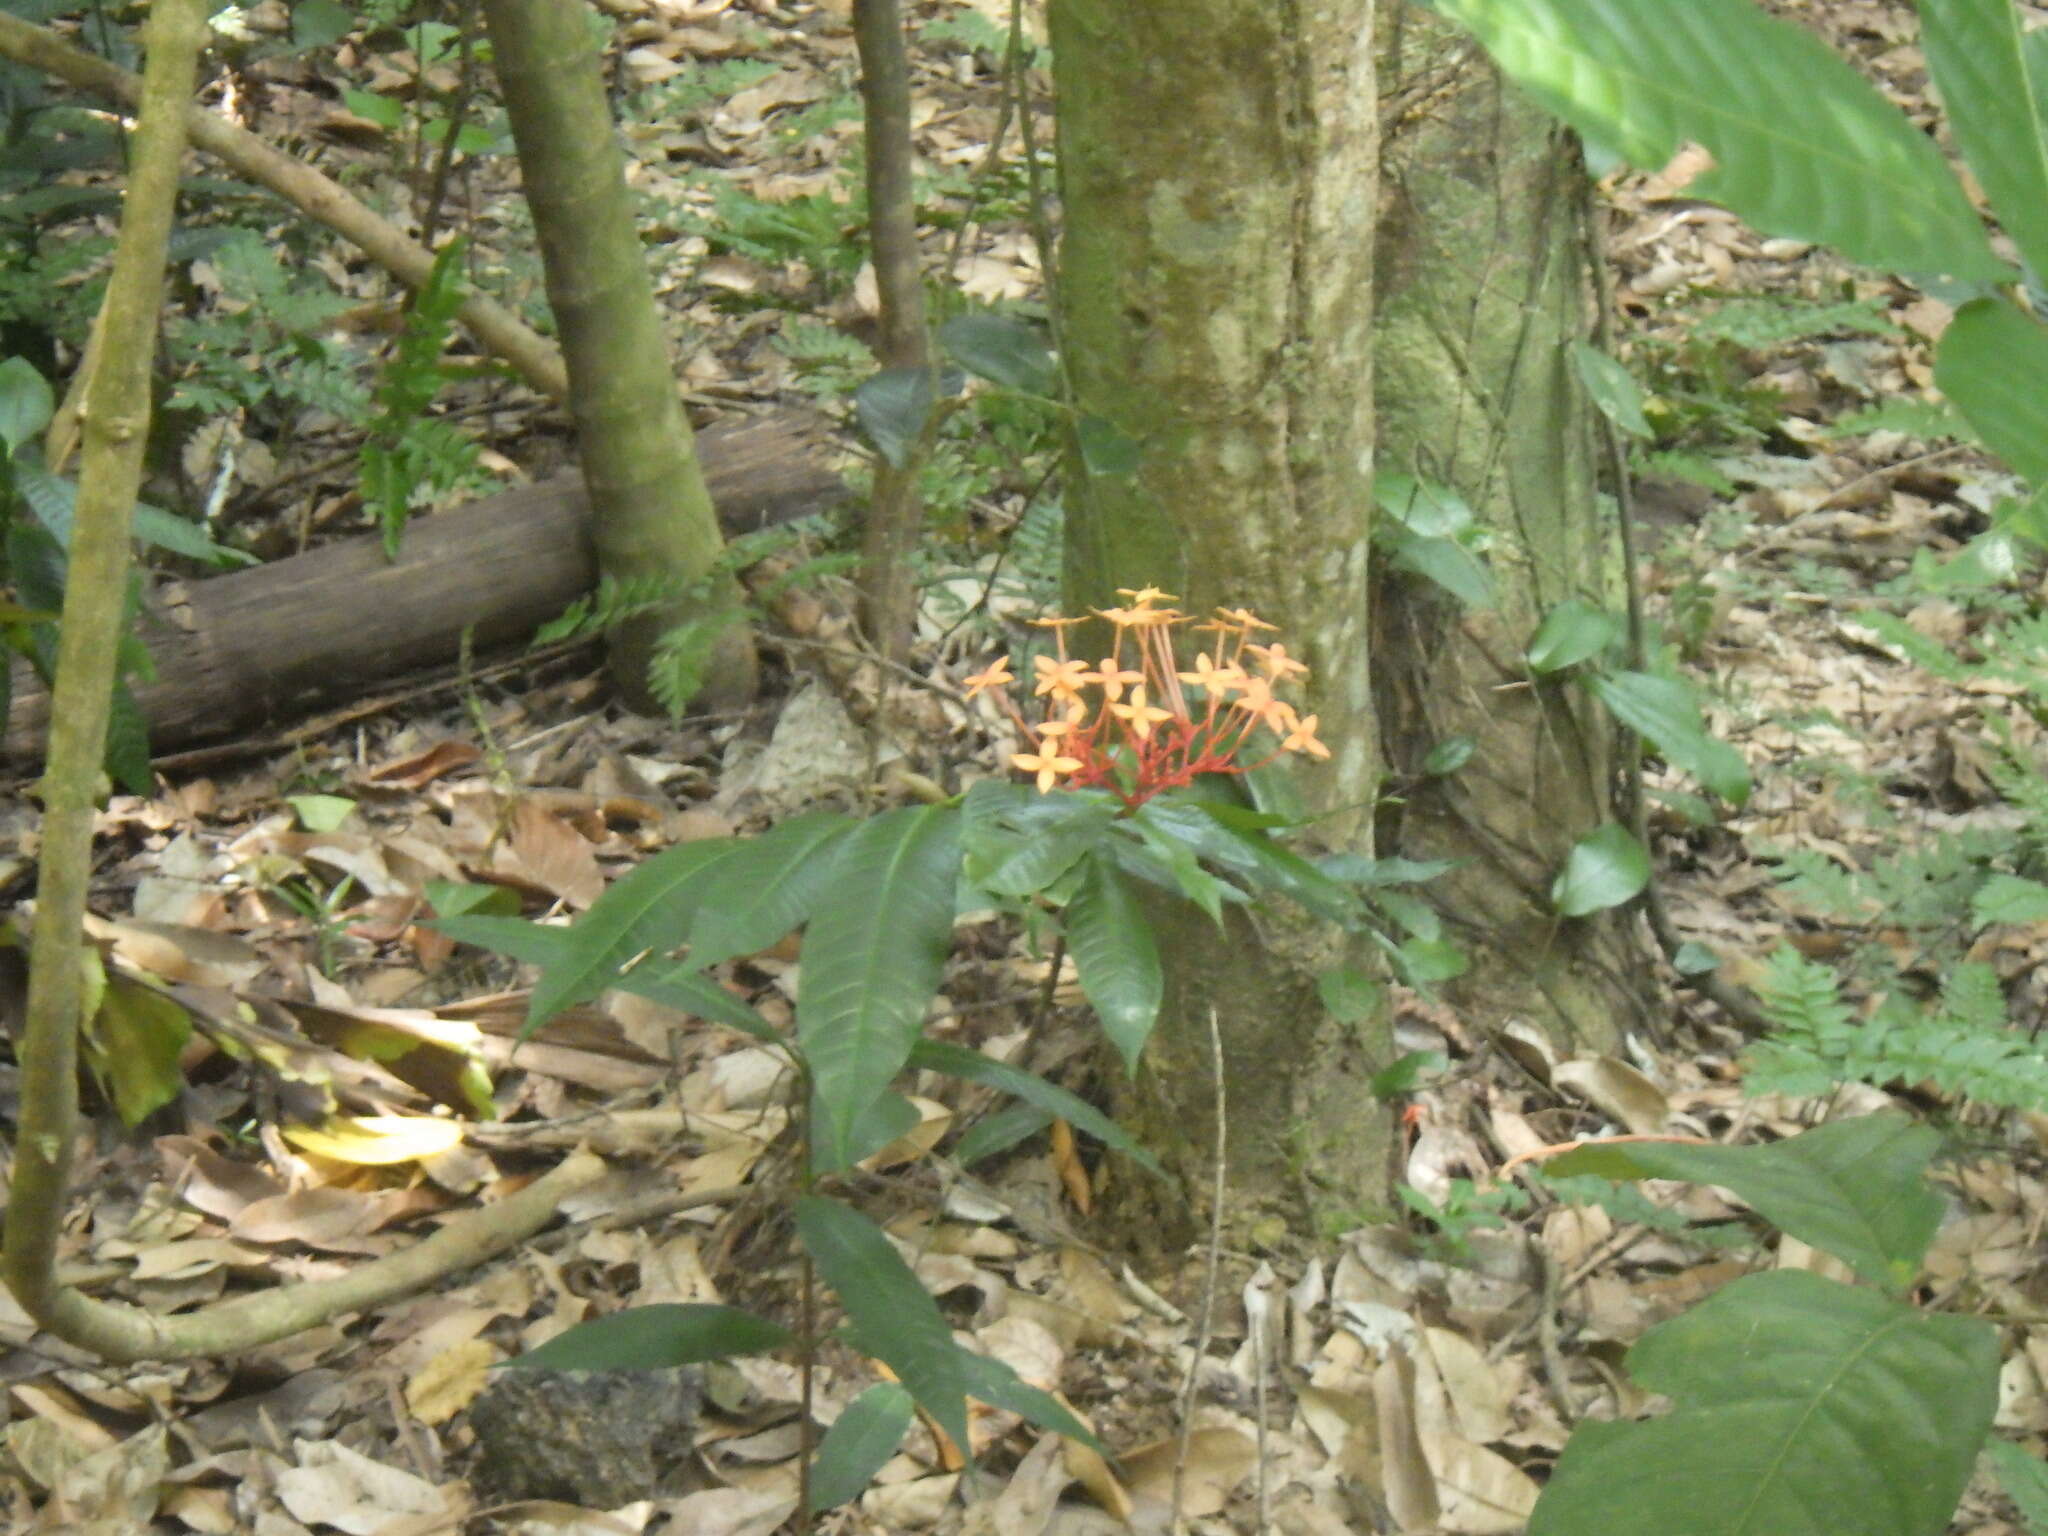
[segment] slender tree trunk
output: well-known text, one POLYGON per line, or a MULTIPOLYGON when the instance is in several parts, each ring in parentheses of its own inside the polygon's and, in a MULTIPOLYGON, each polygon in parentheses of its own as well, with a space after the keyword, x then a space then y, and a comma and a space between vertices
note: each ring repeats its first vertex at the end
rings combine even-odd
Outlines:
MULTIPOLYGON (((913 156, 909 67, 899 0, 854 0, 854 18, 864 110, 864 157, 871 246, 880 303, 879 356, 884 368, 924 368, 931 365, 912 174, 913 156)), ((877 458, 864 535, 860 591, 861 623, 871 643, 893 662, 908 655, 916 616, 916 586, 911 561, 923 520, 919 457, 901 468, 877 458)))
MULTIPOLYGON (((592 13, 582 0, 485 0, 487 26, 544 263, 549 298, 562 338, 600 572, 618 582, 688 585, 708 576, 724 546, 679 396, 609 114, 592 13)), ((701 599, 672 598, 621 624, 611 637, 613 679, 635 708, 656 708, 647 666, 663 633, 690 620, 736 619, 742 602, 735 581, 726 576, 701 599)), ((728 704, 752 697, 757 663, 745 624, 732 621, 720 632, 702 671, 706 702, 728 704)))
MULTIPOLYGON (((1104 418, 1142 449, 1135 474, 1087 477, 1077 460, 1068 501, 1069 601, 1103 606, 1118 587, 1157 586, 1179 594, 1187 611, 1245 605, 1276 624, 1313 669, 1307 698, 1334 758, 1300 777, 1324 841, 1356 847, 1369 835, 1376 766, 1367 660, 1367 568, 1372 450, 1371 269, 1377 133, 1370 0, 1054 0, 1051 10, 1064 215, 1059 326, 1079 411, 1104 418)), ((1120 1111, 1174 1173, 1180 1191, 1135 1191, 1147 1231, 1169 1243, 1187 1231, 1184 1194, 1208 1189, 1216 1102, 1208 1017, 1215 1008, 1225 1057, 1231 1222, 1255 1228, 1282 1208, 1371 1197, 1385 1186, 1385 1117, 1376 1113, 1363 1081, 1384 1050, 1376 1031, 1339 1024, 1319 1004, 1315 976, 1344 956, 1338 938, 1287 914, 1235 915, 1220 937, 1207 919, 1158 902, 1169 994, 1145 1069, 1120 1111)))
POLYGON ((1569 356, 1591 320, 1581 163, 1567 135, 1511 89, 1470 42, 1418 6, 1399 0, 1382 12, 1380 60, 1385 121, 1375 334, 1379 467, 1450 485, 1488 529, 1495 607, 1473 612, 1417 577, 1384 571, 1374 593, 1375 682, 1382 747, 1397 793, 1381 823, 1382 850, 1454 861, 1457 867, 1428 890, 1473 966, 1448 992, 1481 1029, 1519 1018, 1541 1025, 1567 1047, 1605 1047, 1634 1011, 1643 964, 1618 919, 1561 920, 1551 911, 1548 888, 1574 842, 1610 816, 1611 728, 1575 687, 1530 681, 1522 654, 1544 612, 1573 596, 1620 609, 1615 530, 1596 493, 1591 412, 1569 356), (1462 735, 1477 745, 1466 767, 1449 777, 1424 778, 1420 769, 1434 745, 1462 735))

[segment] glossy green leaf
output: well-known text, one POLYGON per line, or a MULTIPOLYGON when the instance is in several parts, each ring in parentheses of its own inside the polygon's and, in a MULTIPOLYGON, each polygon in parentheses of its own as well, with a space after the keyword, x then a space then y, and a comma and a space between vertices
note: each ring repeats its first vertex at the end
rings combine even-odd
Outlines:
POLYGON ((894 1455, 915 1416, 915 1400, 901 1384, 884 1381, 868 1388, 843 1410, 817 1447, 810 1477, 810 1508, 815 1514, 855 1499, 866 1490, 881 1467, 894 1455))
POLYGON ((953 806, 900 807, 861 824, 839 844, 830 882, 837 896, 813 913, 803 944, 796 1026, 825 1121, 819 1140, 835 1157, 820 1172, 847 1165, 853 1126, 902 1068, 918 1036, 950 948, 960 861, 960 812, 953 806))
POLYGON ((850 818, 829 810, 795 817, 754 838, 747 839, 717 868, 718 894, 714 899, 700 902, 687 934, 690 965, 701 969, 768 948, 807 920, 820 896, 828 890, 832 857, 837 845, 854 824, 850 818))
POLYGON ((818 1196, 802 1196, 795 1202, 795 1222, 801 1241, 848 1316, 855 1347, 885 1362, 922 1409, 964 1450, 968 1445, 965 1398, 969 1389, 965 1356, 935 1301, 878 1227, 853 1208, 818 1196))
POLYGON ((1406 1053, 1389 1066, 1371 1077, 1368 1086, 1375 1098, 1384 1101, 1413 1091, 1431 1076, 1441 1073, 1448 1067, 1448 1057, 1440 1051, 1417 1050, 1406 1053))
POLYGON ((1410 938, 1399 945, 1394 954, 1405 978, 1414 985, 1427 986, 1456 979, 1469 969, 1469 957, 1455 944, 1441 940, 1410 938))
POLYGON ((177 1097, 184 1085, 180 1057, 192 1034, 192 1020, 184 1005, 153 987, 111 974, 82 1042, 83 1056, 125 1125, 132 1128, 177 1097))
POLYGON ((1639 894, 1648 883, 1651 872, 1650 856, 1632 832, 1618 823, 1607 823, 1581 839, 1572 849, 1551 888, 1551 899, 1558 913, 1568 917, 1581 917, 1618 906, 1639 894))
POLYGON ((1925 1185, 1924 1170, 1941 1140, 1938 1132, 1892 1112, 1837 1121, 1769 1146, 1743 1147, 1648 1142, 1591 1144, 1545 1163, 1545 1173, 1561 1176, 1594 1174, 1613 1179, 1650 1178, 1685 1179, 1727 1188, 1781 1230, 1844 1261, 1865 1278, 1898 1290, 1913 1279, 1941 1217, 1941 1200, 1925 1185))
POLYGON ((677 963, 656 961, 626 969, 610 980, 610 987, 704 1019, 732 1027, 767 1043, 786 1043, 782 1034, 767 1023, 755 1010, 727 991, 714 979, 699 972, 693 960, 677 963))
POLYGON ((1751 784, 1746 766, 1734 749, 1708 735, 1695 694, 1689 685, 1674 679, 1637 672, 1624 672, 1611 675, 1590 674, 1582 680, 1618 720, 1656 747, 1672 765, 1694 776, 1708 789, 1738 807, 1746 801, 1751 784))
POLYGON ((516 917, 520 904, 518 893, 510 888, 492 884, 429 880, 423 884, 422 893, 438 917, 454 917, 466 915, 516 917))
POLYGON ((1012 316, 984 313, 970 313, 952 317, 939 328, 938 339, 947 354, 968 371, 1005 387, 1038 395, 1050 395, 1056 386, 1057 372, 1051 351, 1039 327, 1012 316))
POLYGON ((291 806, 302 828, 307 832, 321 834, 334 832, 355 812, 357 802, 345 797, 323 794, 307 794, 286 797, 287 804, 291 806))
POLYGON ((1099 1442, 1086 1425, 1048 1393, 1023 1381, 1009 1364, 991 1356, 963 1350, 968 1393, 974 1397, 993 1406, 1016 1414, 1029 1422, 1100 1450, 1099 1442))
POLYGON ((1279 820, 1242 806, 1205 799, 1172 799, 1161 797, 1145 803, 1135 818, 1140 825, 1180 842, 1251 888, 1281 893, 1317 915, 1345 925, 1356 923, 1362 915, 1356 897, 1344 885, 1267 835, 1266 828, 1279 820))
POLYGON ((984 889, 1006 897, 1023 898, 1039 894, 1057 881, 1101 841, 1117 817, 1117 807, 1108 801, 1063 794, 1040 796, 1041 808, 1027 820, 1026 827, 1000 839, 985 837, 967 867, 971 878, 984 889))
POLYGON ((1644 414, 1644 396, 1641 387, 1625 366, 1598 348, 1582 341, 1573 343, 1571 351, 1576 370, 1595 405, 1607 418, 1631 436, 1646 440, 1653 435, 1644 414))
POLYGON ((1921 44, 1952 133, 2002 227, 2038 279, 2048 280, 2048 128, 2036 116, 2019 8, 2012 0, 1920 0, 1921 44))
POLYGON ((978 1163, 1008 1150, 1047 1128, 1055 1117, 1046 1110, 1031 1104, 1014 1104, 1006 1107, 978 1121, 958 1139, 952 1150, 953 1157, 961 1168, 972 1168, 978 1163))
POLYGON ((1691 940, 1681 944, 1671 962, 1680 975, 1691 977, 1710 974, 1719 968, 1720 960, 1715 951, 1706 945, 1691 940))
POLYGON ((54 414, 55 399, 52 387, 26 358, 11 357, 0 363, 0 444, 9 456, 44 430, 54 414))
POLYGON ((1452 487, 1400 473, 1388 472, 1375 476, 1374 495, 1377 508, 1400 529, 1419 538, 1452 539, 1474 527, 1478 521, 1469 504, 1452 487))
POLYGON ((1745 0, 1437 0, 1436 9, 1472 30, 1503 70, 1543 105, 1591 140, 1646 171, 1662 167, 1690 140, 1710 151, 1713 167, 1686 188, 1689 195, 1724 204, 1764 233, 1832 245, 1856 262, 1905 272, 1997 281, 2007 270, 1993 253, 1981 223, 1934 143, 1815 35, 1764 14, 1745 0))
POLYGON ((1959 308, 1937 347, 1935 379, 1938 387, 1993 451, 2036 487, 2048 486, 2048 386, 2048 329, 2002 299, 1982 299, 1959 308))
POLYGON ((1142 908, 1106 859, 1092 856, 1084 864, 1080 883, 1063 910, 1062 921, 1083 989, 1097 1013, 1105 1033, 1123 1060, 1128 1073, 1135 1074, 1143 1047, 1157 1021, 1165 986, 1158 948, 1142 908))
POLYGON ((788 1329, 736 1307, 722 1305, 661 1303, 628 1308, 572 1327, 533 1350, 503 1362, 505 1368, 593 1371, 624 1371, 663 1369, 776 1349, 791 1341, 788 1329))
POLYGON ((1672 1412, 1640 1423, 1582 1422, 1531 1515, 1530 1536, 1936 1536, 1946 1529, 1990 1424, 1997 1393, 1998 1335, 1980 1319, 1922 1313, 1876 1292, 1842 1285, 1798 1269, 1746 1276, 1646 1335, 1627 1355, 1628 1372, 1646 1390, 1673 1398, 1672 1412))
POLYGON ((1032 1072, 995 1059, 959 1044, 926 1038, 920 1039, 911 1052, 910 1065, 920 1069, 935 1071, 997 1089, 1023 1101, 1047 1116, 1057 1116, 1124 1156, 1155 1170, 1158 1166, 1152 1155, 1094 1106, 1032 1072))
POLYGON ((1601 654, 1622 637, 1626 626, 1620 617, 1599 606, 1580 599, 1568 599, 1556 605, 1545 615, 1529 645, 1526 658, 1531 670, 1540 676, 1554 674, 1601 654))

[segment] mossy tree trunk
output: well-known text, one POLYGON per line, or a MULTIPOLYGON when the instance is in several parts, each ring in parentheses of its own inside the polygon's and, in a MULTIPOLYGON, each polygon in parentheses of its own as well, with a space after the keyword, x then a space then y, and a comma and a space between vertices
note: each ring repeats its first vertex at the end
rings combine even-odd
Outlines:
MULTIPOLYGON (((1107 419, 1142 449, 1136 474, 1076 478, 1068 497, 1069 601, 1104 606, 1117 588, 1153 585, 1178 594, 1186 611, 1242 605, 1277 623, 1313 670, 1307 700, 1334 757, 1300 776, 1303 796, 1326 815, 1316 831, 1333 844, 1365 836, 1376 778, 1366 627, 1371 459, 1371 266, 1377 132, 1369 0, 1055 0, 1050 15, 1058 97, 1061 189, 1066 225, 1059 275, 1060 334, 1079 410, 1107 419)), ((1226 929, 1157 902, 1169 964, 1167 1004, 1141 1076, 1120 1112, 1170 1168, 1180 1189, 1131 1191, 1148 1231, 1169 1244, 1188 1230, 1184 1191, 1208 1188, 1215 1121, 1208 1012, 1214 1008, 1222 1044, 1232 1224, 1255 1231, 1302 1202, 1372 1200, 1385 1185, 1385 1127, 1364 1086, 1381 1044, 1325 1013, 1314 977, 1343 956, 1335 937, 1276 914, 1233 915, 1226 929)))
MULTIPOLYGON (((1566 595, 1605 597, 1614 570, 1597 517, 1586 414, 1565 347, 1583 332, 1588 292, 1573 196, 1578 160, 1546 124, 1402 0, 1053 0, 1064 218, 1058 321, 1079 410, 1105 417, 1142 446, 1140 469, 1130 477, 1076 476, 1068 507, 1070 602, 1101 605, 1115 588, 1153 584, 1181 594, 1187 609, 1243 603, 1280 625, 1316 671, 1309 701, 1336 756, 1300 779, 1325 846, 1469 861, 1432 893, 1474 965, 1453 993, 1481 1028, 1521 1015, 1580 1039, 1611 1031, 1621 972, 1598 957, 1599 925, 1561 925, 1548 913, 1547 884, 1573 840, 1601 820, 1610 767, 1602 728, 1570 697, 1530 685, 1519 659, 1538 613, 1566 595), (1371 568, 1371 485, 1377 462, 1460 488, 1489 527, 1497 609, 1479 614, 1371 568), (1479 745, 1465 773, 1444 783, 1414 777, 1430 745, 1461 733, 1479 745), (1370 814, 1386 773, 1403 793, 1402 815, 1370 814)), ((1347 955, 1340 939, 1282 911, 1235 917, 1225 933, 1160 901, 1168 1001, 1145 1068, 1119 1110, 1169 1167, 1170 1187, 1128 1190, 1121 1211, 1167 1245, 1187 1235, 1210 1183, 1215 1101, 1207 1018, 1215 1008, 1225 1060, 1229 1221, 1239 1231, 1384 1205, 1394 1169, 1390 1116, 1365 1085, 1392 1054, 1385 1020, 1345 1026, 1321 1007, 1315 976, 1347 955)))
POLYGON ((1566 1048, 1606 1047, 1636 1007, 1643 958, 1628 947, 1630 930, 1612 918, 1563 920, 1550 909, 1549 887, 1574 842, 1610 817, 1612 728, 1575 685, 1531 681, 1522 654, 1543 613, 1569 597, 1621 608, 1616 532, 1596 490, 1592 413, 1569 352, 1590 322, 1584 169, 1569 135, 1507 85, 1465 37, 1414 4, 1390 4, 1379 18, 1383 123, 1375 337, 1379 467, 1455 488, 1487 531, 1495 606, 1475 612, 1415 577, 1381 569, 1375 584, 1373 635, 1380 743, 1396 794, 1380 823, 1382 850, 1457 863, 1429 892, 1473 967, 1446 991, 1471 1023, 1485 1030, 1518 1018, 1540 1025, 1566 1048), (1420 770, 1434 745, 1462 735, 1476 748, 1456 774, 1426 779, 1420 770))
MULTIPOLYGON (((707 575, 723 552, 723 541, 681 403, 609 112, 592 10, 581 0, 485 0, 485 17, 543 260, 550 305, 560 331, 600 573, 620 583, 652 583, 682 592, 707 575)), ((611 672, 629 704, 651 711, 660 697, 649 685, 649 664, 661 635, 676 626, 741 605, 736 583, 728 577, 699 599, 676 597, 625 621, 611 635, 611 672)), ((757 680, 751 637, 742 623, 723 628, 700 666, 706 701, 725 706, 751 698, 757 680)))

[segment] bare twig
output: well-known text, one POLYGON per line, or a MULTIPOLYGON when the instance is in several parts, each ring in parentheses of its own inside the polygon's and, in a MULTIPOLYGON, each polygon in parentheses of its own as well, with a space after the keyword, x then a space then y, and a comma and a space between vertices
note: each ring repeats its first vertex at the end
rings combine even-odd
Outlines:
POLYGON ((1179 1405, 1180 1423, 1173 1472, 1169 1530, 1177 1533, 1183 1530, 1184 1485, 1193 1429, 1193 1413, 1201 1366, 1212 1339, 1219 1278, 1226 1186, 1226 1155, 1227 1135, 1225 1069, 1217 1010, 1212 1006, 1207 1012, 1215 1106, 1215 1125, 1212 1159, 1212 1209, 1198 1334, 1181 1390, 1179 1405))

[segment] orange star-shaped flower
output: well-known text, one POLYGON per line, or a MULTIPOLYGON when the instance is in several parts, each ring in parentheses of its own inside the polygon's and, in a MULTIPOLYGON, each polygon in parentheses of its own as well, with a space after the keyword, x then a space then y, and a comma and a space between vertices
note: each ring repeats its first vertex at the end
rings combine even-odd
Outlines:
POLYGON ((1202 687, 1214 694, 1223 695, 1242 687, 1247 680, 1246 674, 1234 662, 1218 666, 1207 654, 1198 654, 1194 661, 1194 670, 1176 673, 1180 681, 1202 687))
POLYGON ((1111 713, 1126 723, 1140 742, 1148 741, 1155 727, 1175 718, 1171 712, 1147 703, 1145 686, 1141 684, 1133 688, 1128 703, 1113 703, 1108 707, 1111 713))
POLYGON ((1034 690, 1036 696, 1052 695, 1057 700, 1069 700, 1078 697, 1079 690, 1092 679, 1085 662, 1079 660, 1057 659, 1041 655, 1032 659, 1037 680, 1034 690))
POLYGON ((1279 681, 1296 676, 1306 676, 1309 670, 1306 665, 1288 654, 1285 644, 1276 642, 1271 645, 1247 645, 1246 650, 1256 658, 1268 678, 1279 681))
POLYGON ((1037 789, 1042 793, 1049 792, 1055 785, 1060 775, 1078 771, 1083 765, 1081 759, 1059 755, 1053 742, 1046 742, 1039 753, 1017 753, 1012 755, 1011 762, 1016 768, 1035 775, 1037 789))
POLYGON ((1171 602, 1177 600, 1175 596, 1148 585, 1141 589, 1117 589, 1117 595, 1125 599, 1137 608, 1148 608, 1159 602, 1171 602))
POLYGON ((1008 658, 999 658, 986 670, 968 677, 963 682, 970 699, 989 689, 998 688, 1015 681, 1014 675, 1010 672, 1008 658))
POLYGON ((1282 743, 1282 750, 1293 752, 1302 752, 1319 759, 1329 759, 1331 750, 1316 737, 1317 715, 1312 714, 1296 719, 1282 743))
POLYGON ((1113 702, 1121 698, 1126 685, 1141 685, 1144 680, 1144 672, 1122 668, 1114 657, 1106 657, 1099 663, 1097 671, 1090 676, 1090 681, 1099 684, 1106 700, 1113 702))

